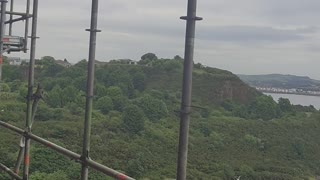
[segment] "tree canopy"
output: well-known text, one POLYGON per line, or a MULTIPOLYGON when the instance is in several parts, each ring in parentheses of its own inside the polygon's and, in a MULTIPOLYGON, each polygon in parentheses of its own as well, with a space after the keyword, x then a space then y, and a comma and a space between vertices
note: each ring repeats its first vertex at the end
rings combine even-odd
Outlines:
MULTIPOLYGON (((319 140, 320 113, 312 106, 292 105, 288 99, 280 99, 276 103, 271 97, 263 95, 240 81, 238 77, 226 71, 197 64, 194 69, 192 109, 191 113, 187 179, 235 179, 239 177, 250 180, 265 179, 293 180, 298 179, 314 179, 320 172, 318 159, 320 159, 319 140)), ((150 64, 125 64, 105 63, 96 65, 95 89, 93 99, 91 145, 90 155, 92 159, 107 165, 137 179, 174 179, 176 175, 176 163, 179 126, 179 111, 181 103, 182 60, 178 57, 171 59, 158 58, 152 53, 147 53, 140 61, 150 61, 150 64)), ((78 153, 82 147, 81 143, 86 95, 86 75, 87 61, 83 60, 70 67, 58 66, 53 57, 46 56, 37 61, 39 65, 35 72, 35 81, 43 86, 45 91, 44 101, 39 103, 32 132, 37 135, 78 153)), ((26 65, 18 66, 4 65, 4 79, 0 86, 0 120, 21 127, 25 126, 27 83, 25 77, 27 70, 26 65)), ((79 179, 81 165, 70 160, 36 143, 32 143, 30 165, 30 179, 79 179)), ((18 150, 19 137, 8 131, 0 131, 0 149, 0 162, 12 167, 15 163, 18 150)), ((111 179, 100 173, 90 170, 90 179, 99 180, 111 179)), ((10 179, 0 171, 0 180, 10 179)))

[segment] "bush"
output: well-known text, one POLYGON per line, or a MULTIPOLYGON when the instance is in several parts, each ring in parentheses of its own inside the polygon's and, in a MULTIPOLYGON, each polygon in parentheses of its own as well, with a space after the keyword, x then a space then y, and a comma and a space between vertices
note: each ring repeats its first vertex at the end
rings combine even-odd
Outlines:
POLYGON ((10 88, 8 84, 4 83, 0 83, 0 92, 10 92, 10 88))
POLYGON ((162 118, 166 117, 168 114, 168 110, 166 104, 161 100, 154 98, 153 97, 149 95, 146 95, 136 101, 138 102, 137 103, 149 120, 154 121, 152 122, 158 121, 162 118))
POLYGON ((96 108, 102 112, 102 113, 107 114, 109 113, 109 111, 113 110, 113 102, 111 98, 107 96, 106 96, 99 98, 97 102, 96 103, 96 108))
POLYGON ((276 103, 271 96, 268 96, 264 95, 262 96, 258 96, 254 102, 250 105, 250 111, 252 116, 256 118, 260 118, 264 120, 269 120, 274 118, 279 117, 280 111, 280 110, 276 103))
POLYGON ((124 125, 129 132, 133 133, 137 133, 143 130, 144 130, 144 115, 141 109, 138 107, 134 105, 128 105, 128 106, 124 108, 123 119, 123 121, 124 125))

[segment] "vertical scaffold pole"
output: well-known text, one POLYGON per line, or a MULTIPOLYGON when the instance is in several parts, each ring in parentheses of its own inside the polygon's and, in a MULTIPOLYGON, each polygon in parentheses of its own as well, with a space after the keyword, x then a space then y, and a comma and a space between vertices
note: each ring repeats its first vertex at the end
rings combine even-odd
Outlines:
POLYGON ((186 29, 185 50, 184 63, 183 82, 182 97, 180 117, 180 124, 179 147, 178 153, 177 172, 177 180, 185 180, 186 178, 187 163, 188 145, 188 141, 189 127, 191 108, 192 86, 192 75, 193 65, 194 47, 195 29, 195 25, 197 20, 202 20, 202 18, 196 16, 197 0, 188 0, 188 9, 187 16, 186 16, 180 18, 187 21, 186 29))
MULTIPOLYGON (((28 38, 29 28, 29 18, 26 18, 25 23, 25 27, 24 42, 25 40, 24 45, 24 47, 23 48, 25 54, 27 51, 28 38)), ((30 12, 30 0, 27 0, 26 9, 26 16, 29 16, 30 12)))
POLYGON ((88 168, 87 161, 89 160, 90 144, 91 125, 92 111, 93 98, 94 94, 93 95, 94 77, 95 62, 96 44, 96 40, 97 32, 101 31, 97 29, 98 11, 98 0, 92 0, 91 21, 91 28, 86 30, 90 32, 89 58, 88 61, 88 69, 87 84, 86 105, 85 117, 84 128, 83 147, 82 154, 83 162, 82 166, 81 179, 83 180, 87 180, 88 178, 88 168))
MULTIPOLYGON (((33 3, 33 9, 32 28, 31 41, 30 58, 29 67, 28 86, 27 105, 26 126, 26 130, 25 128, 26 133, 30 133, 31 132, 32 110, 33 88, 34 84, 34 75, 35 55, 36 49, 37 29, 38 8, 38 0, 34 0, 33 3)), ((29 173, 30 153, 30 139, 29 137, 25 137, 25 146, 24 159, 24 163, 23 180, 28 180, 29 178, 29 173)))
MULTIPOLYGON (((14 0, 11 0, 10 3, 10 11, 13 12, 14 2, 14 0)), ((13 23, 12 22, 10 22, 9 27, 9 34, 11 37, 12 33, 12 27, 13 23)), ((10 14, 10 21, 11 21, 13 20, 13 16, 14 15, 10 14)))
POLYGON ((2 80, 2 71, 3 55, 3 49, 4 47, 3 43, 3 39, 5 32, 5 23, 6 17, 5 13, 6 9, 6 5, 7 1, 6 0, 2 0, 0 1, 1 3, 1 9, 0 26, 0 83, 2 80))

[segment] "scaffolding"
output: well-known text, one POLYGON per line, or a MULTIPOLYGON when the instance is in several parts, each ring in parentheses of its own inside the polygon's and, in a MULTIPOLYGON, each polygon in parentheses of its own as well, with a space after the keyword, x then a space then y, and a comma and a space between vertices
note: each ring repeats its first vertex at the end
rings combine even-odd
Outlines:
MULTIPOLYGON (((28 76, 28 82, 27 107, 25 129, 23 130, 0 120, 0 126, 1 126, 21 135, 20 148, 17 160, 13 170, 0 162, 0 169, 8 173, 13 179, 22 180, 29 180, 30 150, 30 140, 37 142, 81 164, 81 180, 88 180, 88 167, 92 168, 109 176, 121 180, 134 180, 131 177, 105 166, 90 159, 90 146, 91 124, 93 97, 95 58, 97 33, 101 31, 97 29, 98 11, 98 0, 92 0, 91 19, 91 24, 90 29, 85 30, 90 32, 89 53, 87 75, 86 106, 85 111, 84 130, 82 154, 78 154, 33 134, 31 130, 38 104, 42 97, 43 91, 40 84, 34 94, 34 73, 37 33, 38 0, 26 0, 26 11, 22 13, 20 12, 14 12, 14 0, 10 0, 10 10, 6 11, 8 0, 0 0, 1 5, 0 30, 0 81, 1 83, 3 53, 18 52, 27 52, 28 43, 27 39, 29 34, 29 19, 32 19, 30 50, 30 58, 28 76), (12 32, 13 24, 20 21, 25 21, 25 32, 23 36, 12 36, 12 32), (22 178, 19 174, 20 165, 23 163, 23 172, 22 178), (5 36, 6 25, 9 24, 9 33, 5 36), (33 6, 31 15, 30 12, 31 1, 33 6), (5 20, 7 15, 9 15, 9 20, 5 20)), ((187 21, 186 33, 185 60, 184 65, 183 92, 180 115, 181 119, 180 126, 179 147, 177 167, 177 180, 186 180, 188 140, 188 136, 191 106, 191 97, 193 58, 195 30, 195 21, 203 19, 196 16, 196 8, 197 0, 188 0, 188 15, 180 18, 187 21)))
POLYGON ((83 153, 80 155, 55 144, 37 136, 31 133, 31 129, 39 100, 42 98, 42 89, 39 85, 37 91, 33 94, 34 86, 34 76, 35 56, 36 50, 37 28, 38 6, 38 0, 33 0, 33 13, 29 14, 30 8, 30 0, 27 0, 25 13, 14 12, 14 0, 11 0, 10 5, 10 11, 6 11, 7 0, 1 0, 0 37, 0 49, 1 65, 2 63, 3 52, 22 51, 27 52, 29 21, 28 19, 32 19, 30 51, 30 55, 28 83, 27 108, 25 130, 13 126, 4 122, 0 122, 0 125, 21 135, 22 137, 20 144, 20 149, 17 161, 13 170, 9 169, 6 165, 0 163, 0 168, 6 172, 15 179, 29 180, 30 148, 30 140, 33 140, 56 151, 61 154, 66 156, 73 160, 82 164, 82 168, 81 179, 88 179, 88 167, 90 167, 116 179, 127 180, 132 180, 134 179, 96 162, 90 159, 89 155, 90 139, 91 117, 93 91, 94 69, 96 38, 97 29, 98 7, 98 0, 92 0, 91 23, 91 28, 86 30, 90 32, 89 58, 88 75, 88 82, 85 124, 84 132, 85 132, 83 149, 83 153), (20 37, 12 36, 12 28, 14 22, 22 21, 25 20, 25 31, 24 38, 20 37), (23 177, 19 176, 20 165, 23 160, 23 177), (9 23, 9 36, 4 36, 6 27, 4 26, 9 23), (6 16, 9 15, 10 19, 6 22, 6 16), (13 16, 22 16, 17 18, 13 16))

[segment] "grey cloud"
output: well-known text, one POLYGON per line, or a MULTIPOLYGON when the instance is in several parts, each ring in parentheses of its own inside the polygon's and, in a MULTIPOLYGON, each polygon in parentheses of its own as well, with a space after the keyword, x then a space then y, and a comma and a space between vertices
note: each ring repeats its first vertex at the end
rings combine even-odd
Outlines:
MULTIPOLYGON (((254 69, 260 70, 266 73, 281 73, 281 68, 274 68, 279 63, 292 65, 286 69, 286 73, 306 72, 298 69, 309 65, 300 66, 306 59, 317 60, 319 56, 316 51, 320 46, 320 36, 318 23, 320 0, 243 0, 239 1, 231 0, 198 0, 198 15, 205 19, 197 24, 197 37, 195 53, 195 60, 205 64, 220 67, 237 73, 250 72, 255 73, 254 69), (294 51, 296 55, 287 55, 294 51), (257 61, 257 63, 252 63, 247 60, 257 61), (300 62, 295 64, 289 63, 293 61, 300 62), (313 56, 307 56, 309 52, 313 56), (244 65, 249 62, 250 66, 244 65)), ((187 0, 163 0, 159 1, 145 0, 100 0, 98 28, 103 32, 98 34, 98 41, 97 58, 101 60, 108 60, 118 58, 129 58, 138 59, 143 53, 154 52, 160 57, 172 57, 177 54, 183 55, 185 27, 185 22, 178 19, 186 13, 187 0)), ((41 38, 38 42, 37 56, 51 55, 60 58, 66 58, 74 62, 88 56, 88 43, 89 33, 83 31, 90 26, 90 16, 91 2, 86 0, 54 0, 49 1, 40 1, 38 33, 41 38)), ((309 74, 316 74, 317 70, 310 68, 309 74)), ((314 61, 313 67, 318 67, 320 63, 314 61)), ((12 56, 29 56, 22 54, 12 54, 12 56)), ((23 6, 17 5, 19 9, 23 10, 23 6)), ((18 27, 14 32, 19 32, 18 27)))
POLYGON ((238 43, 274 43, 305 40, 307 37, 304 35, 317 32, 317 28, 311 27, 304 28, 284 29, 276 28, 272 27, 246 26, 217 26, 215 27, 204 27, 200 30, 199 34, 199 38, 202 39, 212 41, 222 41, 238 43))
POLYGON ((261 19, 268 20, 268 22, 282 24, 287 25, 285 24, 306 25, 317 25, 316 17, 320 16, 319 6, 320 8, 320 1, 316 0, 280 0, 282 1, 276 0, 267 0, 269 1, 260 0, 261 2, 259 7, 260 11, 258 15, 261 16, 261 19))

